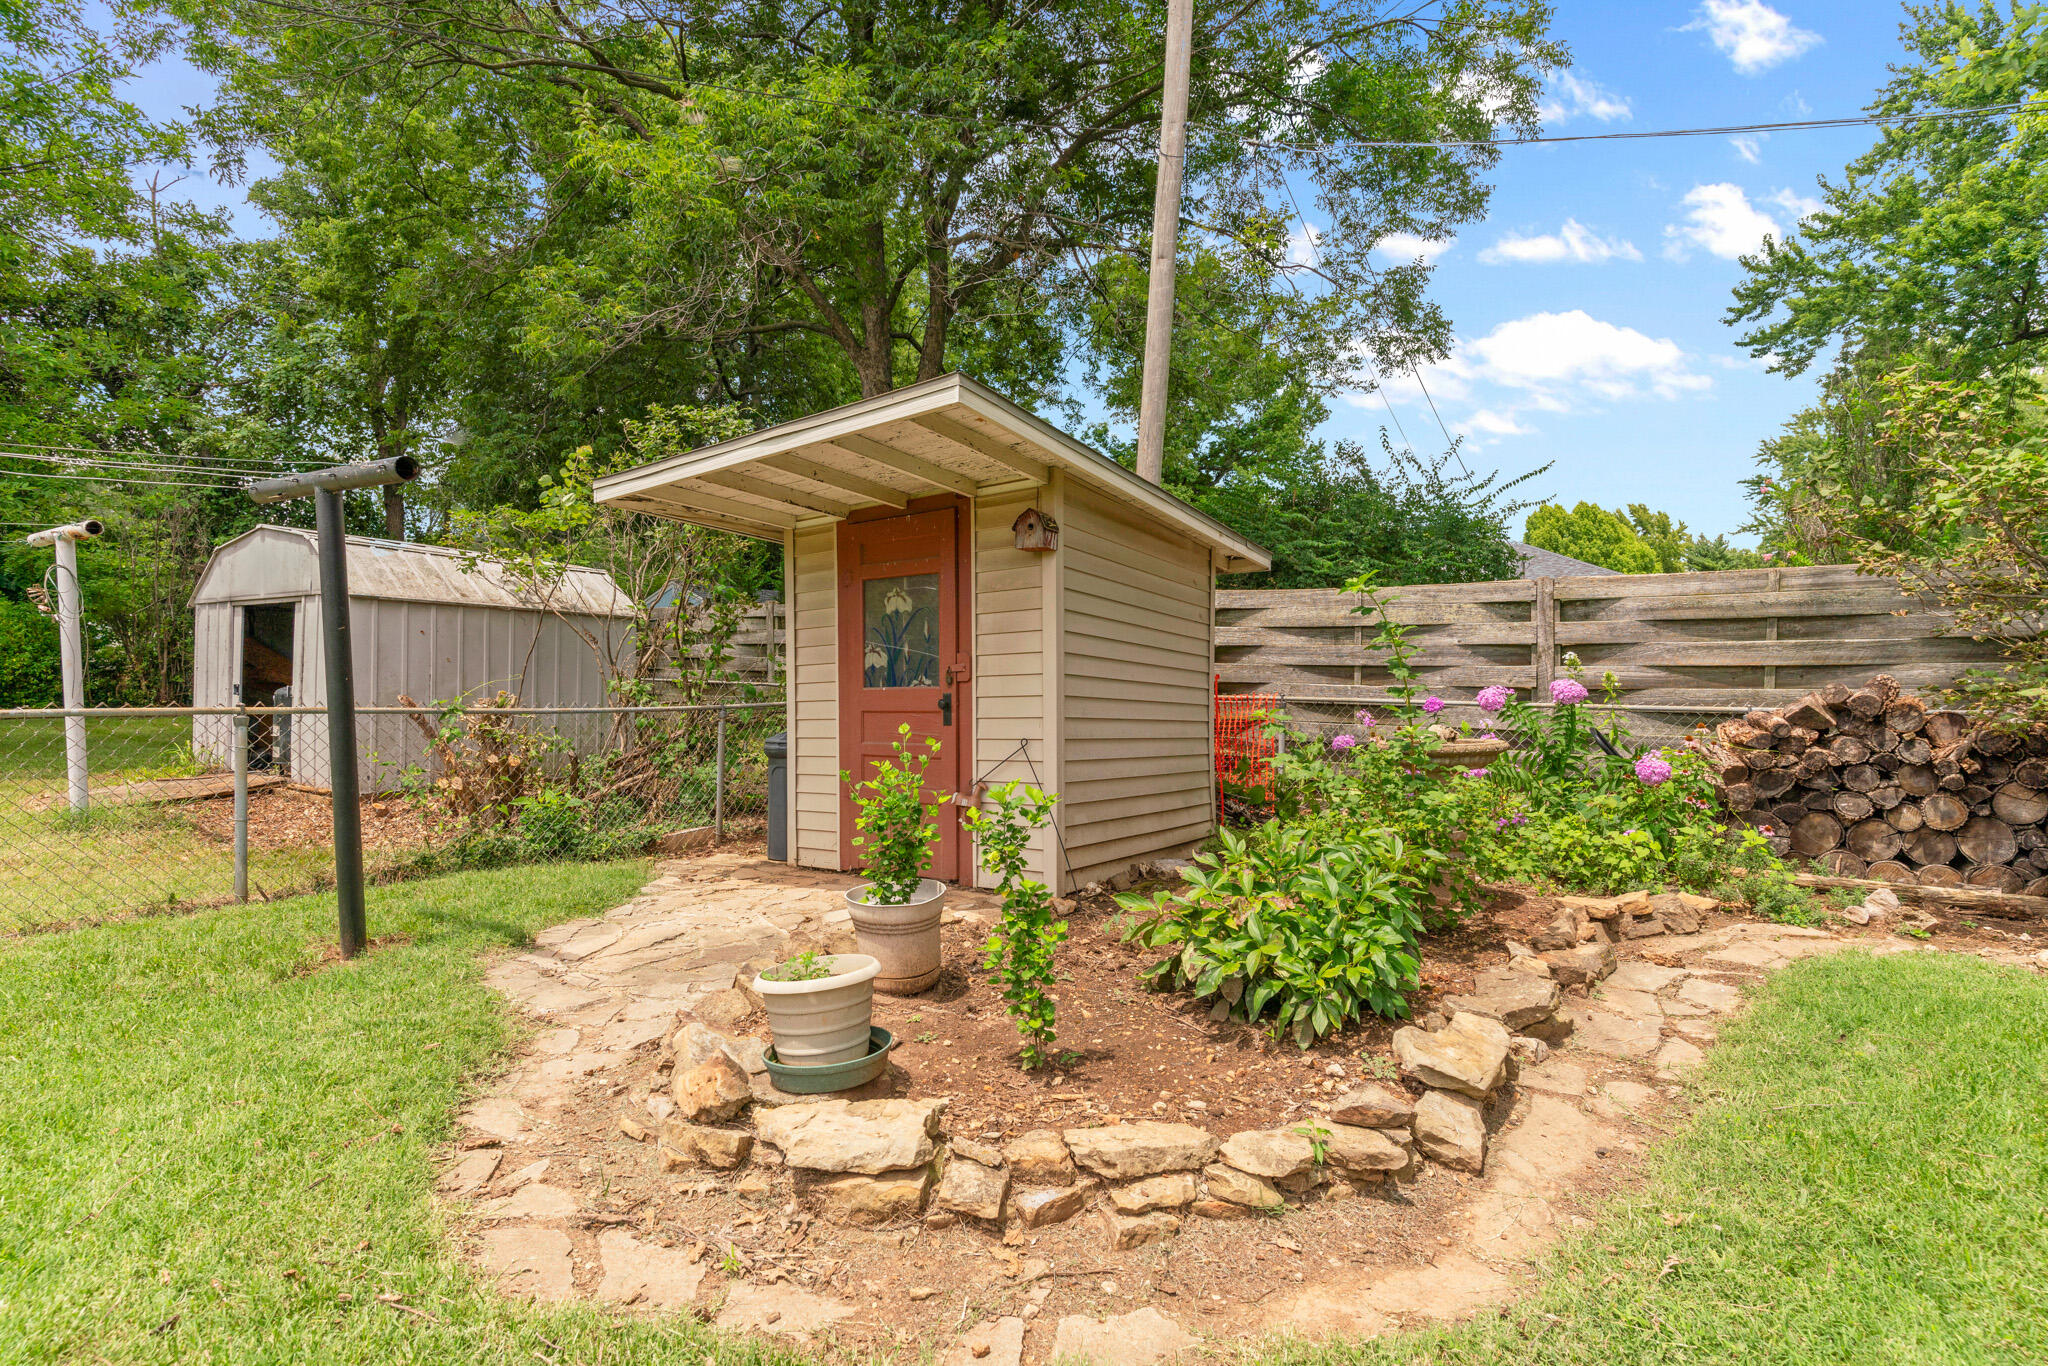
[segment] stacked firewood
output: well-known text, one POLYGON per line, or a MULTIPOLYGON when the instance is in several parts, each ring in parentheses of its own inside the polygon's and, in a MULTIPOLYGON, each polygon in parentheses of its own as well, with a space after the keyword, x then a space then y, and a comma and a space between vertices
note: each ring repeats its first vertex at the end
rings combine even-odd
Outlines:
POLYGON ((1767 833, 1780 853, 1820 863, 1829 874, 1939 887, 1968 886, 2004 892, 2048 893, 2048 724, 2015 729, 1976 724, 1961 711, 1931 709, 1881 673, 1860 688, 1834 684, 1777 710, 1756 710, 1718 725, 1711 739, 1694 742, 1708 760, 1730 810, 1767 833))

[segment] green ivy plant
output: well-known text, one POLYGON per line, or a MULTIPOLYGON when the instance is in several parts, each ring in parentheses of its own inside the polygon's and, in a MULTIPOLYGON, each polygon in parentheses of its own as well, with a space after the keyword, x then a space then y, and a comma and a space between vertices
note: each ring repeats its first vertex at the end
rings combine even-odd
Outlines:
POLYGON ((1367 1013, 1398 1019, 1409 1014, 1404 992, 1419 986, 1418 942, 1423 930, 1422 903, 1439 877, 1445 856, 1409 843, 1393 830, 1349 828, 1333 824, 1285 825, 1273 820, 1246 835, 1220 830, 1215 850, 1198 856, 1178 892, 1119 896, 1119 905, 1139 920, 1124 937, 1147 947, 1174 949, 1144 974, 1156 989, 1180 989, 1219 1002, 1215 1011, 1265 1026, 1305 1048, 1367 1013))
POLYGON ((965 819, 979 846, 981 865, 995 877, 1003 905, 1002 916, 986 944, 984 967, 1001 991, 1007 1010, 1025 1041, 1020 1055, 1024 1068, 1037 1069, 1050 1059, 1056 1035, 1055 1001, 1046 988, 1054 981, 1054 949, 1067 937, 1067 921, 1054 918, 1051 892, 1045 884, 1025 876, 1027 849, 1032 833, 1049 825, 1058 797, 1032 785, 1010 782, 992 791, 985 806, 968 810, 965 819))
POLYGON ((864 855, 871 905, 904 905, 914 899, 940 835, 929 809, 949 799, 946 794, 925 795, 924 772, 941 747, 937 738, 928 738, 919 746, 911 741, 911 726, 903 724, 893 745, 893 758, 876 762, 871 773, 858 784, 847 771, 841 773, 857 809, 856 826, 859 832, 850 843, 864 855))

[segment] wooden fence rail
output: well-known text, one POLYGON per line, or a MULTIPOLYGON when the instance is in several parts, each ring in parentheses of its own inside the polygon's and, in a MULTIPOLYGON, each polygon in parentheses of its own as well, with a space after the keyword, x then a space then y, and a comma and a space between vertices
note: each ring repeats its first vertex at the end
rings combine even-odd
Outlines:
MULTIPOLYGON (((1848 565, 1656 575, 1610 575, 1406 587, 1391 591, 1390 616, 1416 627, 1418 682, 1448 699, 1465 698, 1490 683, 1540 691, 1563 672, 1565 653, 1577 653, 1590 687, 1611 670, 1626 704, 1676 706, 1779 705, 1831 682, 1859 682, 1879 671, 1891 673, 1908 690, 1946 685, 1967 669, 2000 659, 1999 647, 1956 631, 1951 616, 1886 579, 1860 576, 1848 565)), ((1383 694, 1391 682, 1382 653, 1371 648, 1376 622, 1356 612, 1358 597, 1335 590, 1224 590, 1217 594, 1216 667, 1225 692, 1263 692, 1339 702, 1383 694)))

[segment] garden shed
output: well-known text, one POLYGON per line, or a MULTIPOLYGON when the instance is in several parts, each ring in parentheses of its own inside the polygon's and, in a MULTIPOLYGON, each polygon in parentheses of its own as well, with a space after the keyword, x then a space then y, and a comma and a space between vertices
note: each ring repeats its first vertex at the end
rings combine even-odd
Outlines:
MULTIPOLYGON (((632 631, 633 606, 604 571, 579 567, 538 593, 517 580, 503 565, 442 547, 348 536, 347 563, 356 699, 359 706, 396 705, 401 693, 422 704, 461 697, 485 701, 503 689, 530 707, 605 705, 608 657, 616 657, 632 631)), ((194 705, 202 707, 290 705, 323 706, 326 698, 317 535, 311 530, 261 525, 215 548, 194 590, 194 705)), ((257 760, 299 783, 326 785, 325 718, 299 717, 279 725, 261 718, 251 734, 257 760)), ((400 770, 424 758, 424 739, 417 727, 390 717, 364 717, 358 721, 363 786, 369 791, 392 786, 400 770)), ((232 734, 224 717, 195 717, 194 751, 225 763, 232 734)))
POLYGON ((956 800, 940 813, 941 841, 932 874, 950 881, 978 880, 957 807, 1014 778, 1061 793, 1053 837, 1035 841, 1033 874, 1058 890, 1113 876, 1139 861, 1184 854, 1214 829, 1213 697, 1214 575, 1270 568, 1266 551, 982 385, 953 373, 598 480, 595 497, 607 504, 780 542, 783 548, 789 629, 790 855, 799 865, 853 869, 853 810, 840 777, 885 756, 902 723, 942 743, 926 781, 956 800))

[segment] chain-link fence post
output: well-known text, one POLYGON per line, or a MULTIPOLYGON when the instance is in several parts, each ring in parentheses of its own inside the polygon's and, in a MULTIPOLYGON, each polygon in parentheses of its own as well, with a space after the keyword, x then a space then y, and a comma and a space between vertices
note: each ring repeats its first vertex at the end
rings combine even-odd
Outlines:
POLYGON ((715 748, 714 807, 713 820, 715 841, 721 843, 725 840, 725 804, 727 725, 727 709, 721 703, 717 709, 715 748))
POLYGON ((233 847, 234 851, 233 892, 237 903, 246 903, 248 898, 249 812, 249 743, 250 719, 246 709, 239 709, 233 720, 232 764, 233 768, 233 847))

